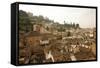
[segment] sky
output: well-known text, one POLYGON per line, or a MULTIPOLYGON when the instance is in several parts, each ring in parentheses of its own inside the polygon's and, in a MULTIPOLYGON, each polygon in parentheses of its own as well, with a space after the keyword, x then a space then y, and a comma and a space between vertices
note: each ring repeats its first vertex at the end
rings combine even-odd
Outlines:
POLYGON ((75 22, 73 23, 78 23, 79 24, 81 28, 94 28, 96 25, 96 9, 90 8, 83 8, 69 7, 63 7, 51 6, 47 6, 33 5, 20 4, 19 6, 19 10, 23 10, 24 11, 34 13, 32 14, 37 16, 41 15, 45 17, 48 17, 50 19, 56 21, 54 22, 59 22, 61 24, 65 23, 64 22, 64 21, 68 23, 75 22))

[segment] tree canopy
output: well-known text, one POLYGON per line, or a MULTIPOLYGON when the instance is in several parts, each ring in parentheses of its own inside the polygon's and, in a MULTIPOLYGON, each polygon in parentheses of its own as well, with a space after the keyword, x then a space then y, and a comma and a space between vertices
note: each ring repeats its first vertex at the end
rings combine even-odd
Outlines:
POLYGON ((27 32, 31 30, 32 30, 32 24, 30 19, 28 15, 25 11, 20 10, 19 13, 19 30, 22 31, 27 32))
MULTIPOLYGON (((28 13, 22 10, 19 10, 19 30, 22 31, 27 32, 32 31, 34 23, 35 24, 41 24, 42 25, 46 24, 50 23, 48 24, 52 23, 51 29, 52 28, 54 28, 53 31, 54 29, 61 32, 66 30, 67 29, 71 29, 71 28, 75 29, 80 28, 80 25, 75 22, 68 23, 65 21, 64 20, 64 24, 60 24, 59 22, 55 22, 54 20, 51 20, 47 17, 41 16, 43 15, 36 16, 33 14, 28 12, 28 13)), ((48 27, 45 29, 49 30, 51 28, 48 27)))

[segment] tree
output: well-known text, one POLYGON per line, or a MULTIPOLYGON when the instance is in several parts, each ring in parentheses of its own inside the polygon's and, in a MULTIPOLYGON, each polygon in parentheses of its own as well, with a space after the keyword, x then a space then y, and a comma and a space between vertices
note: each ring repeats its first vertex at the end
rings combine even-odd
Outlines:
POLYGON ((27 32, 32 30, 32 24, 28 15, 25 11, 21 10, 19 12, 19 30, 22 31, 27 32))
POLYGON ((57 30, 60 32, 64 32, 65 30, 62 26, 57 30))
POLYGON ((74 29, 76 25, 75 24, 74 22, 72 26, 74 29))
POLYGON ((38 21, 37 19, 38 23, 41 23, 44 19, 45 18, 41 15, 39 15, 38 17, 38 21))
POLYGON ((69 31, 68 30, 67 36, 71 36, 71 32, 69 31))
POLYGON ((49 30, 49 27, 46 27, 46 30, 49 30))
POLYGON ((79 28, 79 24, 76 24, 76 28, 79 28))

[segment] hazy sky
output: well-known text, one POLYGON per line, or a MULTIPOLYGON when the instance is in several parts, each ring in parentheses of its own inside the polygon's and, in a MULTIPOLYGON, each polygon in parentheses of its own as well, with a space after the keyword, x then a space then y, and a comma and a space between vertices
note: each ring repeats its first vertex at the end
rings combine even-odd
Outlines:
POLYGON ((89 8, 77 8, 73 7, 75 8, 71 7, 62 7, 50 6, 46 6, 32 5, 26 5, 20 4, 19 6, 19 10, 24 10, 24 11, 33 13, 33 15, 40 16, 38 15, 43 15, 44 17, 48 17, 50 19, 56 21, 54 22, 58 22, 62 24, 63 23, 65 22, 63 21, 70 22, 68 23, 73 22, 81 24, 80 25, 80 27, 85 28, 90 28, 95 27, 96 21, 96 10, 92 8, 93 9, 89 8))

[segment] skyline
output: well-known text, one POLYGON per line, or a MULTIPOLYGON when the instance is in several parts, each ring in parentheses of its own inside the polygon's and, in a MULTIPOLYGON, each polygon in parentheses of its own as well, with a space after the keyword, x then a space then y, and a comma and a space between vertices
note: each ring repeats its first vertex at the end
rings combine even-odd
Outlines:
POLYGON ((76 25, 77 23, 81 26, 79 27, 86 28, 92 28, 96 27, 96 10, 92 8, 77 8, 73 7, 75 8, 71 7, 63 7, 51 6, 47 6, 33 5, 24 5, 20 4, 19 6, 19 10, 23 10, 24 11, 29 12, 36 16, 42 15, 43 17, 47 17, 51 20, 55 20, 53 21, 58 22, 61 24, 63 24, 65 20, 68 24, 68 22, 74 22, 76 25))

